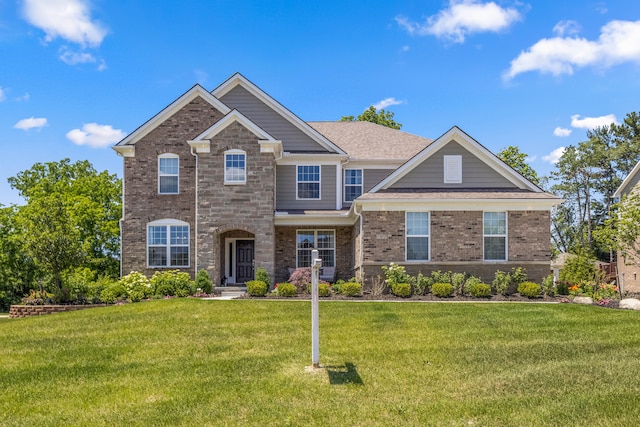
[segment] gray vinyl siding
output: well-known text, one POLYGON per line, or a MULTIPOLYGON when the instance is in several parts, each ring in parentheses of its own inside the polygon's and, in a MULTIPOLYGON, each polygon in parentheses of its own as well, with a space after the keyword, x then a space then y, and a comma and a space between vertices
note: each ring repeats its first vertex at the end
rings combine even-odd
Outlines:
POLYGON ((237 86, 219 99, 231 108, 235 108, 252 121, 266 131, 273 137, 282 141, 284 151, 293 152, 327 152, 327 150, 312 139, 282 116, 273 110, 241 86, 237 86))
POLYGON ((326 209, 332 210, 336 208, 336 166, 332 165, 321 165, 321 200, 296 200, 297 178, 296 176, 297 166, 293 165, 285 165, 283 166, 277 166, 276 179, 276 209, 281 210, 296 210, 305 209, 309 210, 326 209))
MULTIPOLYGON (((367 192, 391 173, 393 172, 393 169, 363 169, 363 193, 367 192)), ((343 204, 344 207, 349 207, 352 202, 348 202, 344 201, 343 204)), ((343 192, 344 190, 344 181, 343 183, 343 192)), ((343 197, 344 199, 344 192, 343 197)))
POLYGON ((393 185, 392 188, 516 188, 513 184, 455 141, 451 141, 419 165, 393 185), (444 155, 462 155, 462 183, 456 184, 444 184, 444 155))
POLYGON ((640 182, 640 173, 636 173, 625 187, 624 189, 623 187, 622 195, 625 195, 629 193, 634 190, 634 188, 638 187, 638 183, 640 182))

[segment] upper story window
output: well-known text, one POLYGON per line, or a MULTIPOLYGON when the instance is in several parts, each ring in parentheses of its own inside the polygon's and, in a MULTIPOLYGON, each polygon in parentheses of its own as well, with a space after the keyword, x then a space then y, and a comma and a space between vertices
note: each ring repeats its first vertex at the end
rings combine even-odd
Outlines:
POLYGON ((225 152, 225 167, 224 184, 246 184, 246 152, 239 150, 230 150, 225 152))
POLYGON ((320 165, 299 165, 297 168, 297 191, 296 198, 299 200, 319 200, 321 197, 320 187, 321 189, 321 184, 320 165))
POLYGON ((317 248, 319 257, 321 258, 323 267, 335 267, 335 230, 297 230, 297 260, 296 265, 298 268, 305 267, 310 267, 312 262, 312 250, 317 248))
POLYGON ((189 259, 189 227, 188 223, 176 220, 158 220, 147 225, 147 258, 149 267, 188 267, 190 262, 189 259))
POLYGON ((444 155, 444 183, 462 183, 462 155, 444 155))
POLYGON ((363 173, 362 169, 346 169, 344 172, 344 202, 351 202, 361 195, 363 192, 363 173))
POLYGON ((503 261, 507 260, 507 221, 506 212, 484 212, 483 225, 484 251, 484 260, 489 261, 503 261))
POLYGON ((407 212, 406 215, 405 225, 406 243, 406 261, 429 261, 429 241, 430 229, 429 212, 407 212))
POLYGON ((159 156, 158 161, 158 192, 161 194, 179 194, 179 158, 176 154, 167 153, 159 156))

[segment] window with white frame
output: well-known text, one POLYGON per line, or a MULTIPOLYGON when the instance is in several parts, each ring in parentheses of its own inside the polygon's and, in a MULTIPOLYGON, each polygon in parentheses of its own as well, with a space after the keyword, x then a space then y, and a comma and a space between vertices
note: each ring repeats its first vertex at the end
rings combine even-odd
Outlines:
POLYGON ((344 174, 344 202, 351 202, 361 195, 363 191, 363 173, 362 169, 345 169, 344 174))
POLYGON ((489 261, 503 261, 507 259, 507 221, 506 212, 484 212, 483 227, 484 249, 484 260, 489 261))
POLYGON ((297 260, 296 265, 298 268, 303 267, 310 267, 312 263, 312 255, 311 251, 316 248, 319 252, 319 256, 322 260, 322 267, 335 267, 335 230, 298 230, 296 238, 297 254, 297 260))
POLYGON ((176 220, 163 220, 149 223, 147 227, 147 243, 148 267, 187 267, 190 265, 189 252, 189 227, 188 223, 176 220))
POLYGON ((406 243, 406 261, 429 261, 429 241, 430 229, 429 212, 407 212, 406 215, 405 225, 406 243))
POLYGON ((320 195, 321 178, 320 177, 320 165, 297 165, 297 194, 296 196, 298 200, 319 200, 321 196, 320 195))
POLYGON ((462 183, 462 155, 444 155, 444 183, 462 183))
POLYGON ((158 159, 158 192, 161 194, 178 194, 179 190, 179 158, 177 155, 168 153, 160 155, 158 159))
POLYGON ((246 184, 246 152, 239 150, 230 150, 225 152, 225 173, 224 180, 225 184, 246 184))

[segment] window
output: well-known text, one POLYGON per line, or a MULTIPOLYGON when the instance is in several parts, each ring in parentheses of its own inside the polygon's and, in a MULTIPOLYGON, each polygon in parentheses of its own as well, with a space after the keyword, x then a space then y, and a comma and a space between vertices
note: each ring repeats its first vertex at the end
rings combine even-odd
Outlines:
POLYGON ((507 259, 507 227, 506 212, 484 212, 484 233, 484 260, 491 261, 503 261, 507 259))
POLYGON ((148 224, 147 247, 149 267, 189 267, 189 225, 181 221, 173 220, 167 220, 165 221, 156 221, 148 224))
POLYGON ((462 183, 462 155, 444 155, 444 183, 462 183))
POLYGON ((344 202, 351 202, 361 195, 363 191, 363 182, 362 178, 363 172, 361 169, 346 169, 344 172, 344 202))
POLYGON ((224 180, 225 184, 246 184, 246 152, 239 150, 232 150, 225 152, 225 175, 224 180))
POLYGON ((179 191, 179 159, 177 155, 171 154, 163 154, 159 156, 158 163, 158 190, 160 194, 177 194, 179 191))
POLYGON ((406 231, 406 261, 429 261, 429 231, 430 226, 429 221, 429 212, 407 212, 406 215, 405 227, 406 231))
POLYGON ((297 233, 297 267, 310 267, 312 262, 311 251, 316 248, 319 252, 319 256, 322 260, 322 267, 335 267, 335 230, 299 230, 297 233))
POLYGON ((297 200, 315 200, 320 199, 320 166, 316 165, 302 165, 297 167, 297 200))

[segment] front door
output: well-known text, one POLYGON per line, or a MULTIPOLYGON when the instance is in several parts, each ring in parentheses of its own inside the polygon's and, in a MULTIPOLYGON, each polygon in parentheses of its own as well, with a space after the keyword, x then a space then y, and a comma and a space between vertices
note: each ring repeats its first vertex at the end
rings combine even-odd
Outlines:
POLYGON ((236 283, 240 284, 254 279, 254 240, 237 240, 236 245, 236 283))

